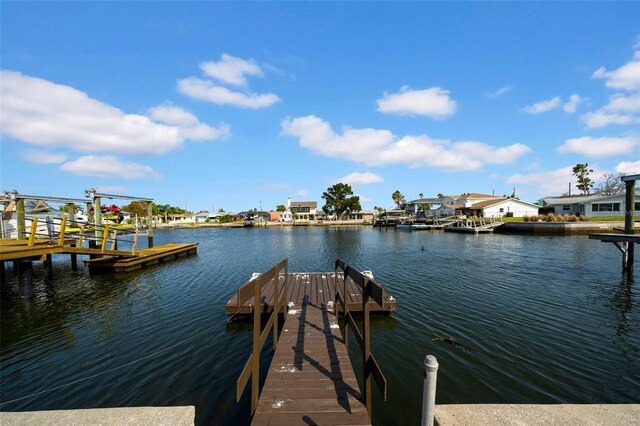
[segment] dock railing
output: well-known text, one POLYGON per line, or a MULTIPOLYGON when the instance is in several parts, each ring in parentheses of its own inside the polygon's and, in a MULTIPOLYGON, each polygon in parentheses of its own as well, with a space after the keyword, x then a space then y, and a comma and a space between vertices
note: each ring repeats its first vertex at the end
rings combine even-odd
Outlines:
POLYGON ((369 297, 382 306, 384 290, 376 281, 353 268, 338 258, 335 264, 335 301, 336 315, 338 315, 338 301, 342 306, 345 324, 343 337, 345 346, 348 350, 349 331, 350 327, 363 354, 363 384, 362 395, 368 412, 371 417, 371 382, 373 377, 385 400, 387 399, 387 382, 371 351, 370 344, 370 320, 369 297), (362 300, 363 330, 361 333, 349 309, 347 299, 348 291, 347 278, 351 278, 362 292, 362 300), (343 270, 343 286, 342 295, 338 290, 338 269, 343 270))
POLYGON ((260 353, 273 327, 273 348, 277 348, 278 338, 278 315, 281 307, 283 307, 283 314, 286 308, 287 294, 288 259, 285 259, 270 269, 256 277, 252 278, 247 285, 242 286, 237 292, 238 305, 241 306, 253 297, 253 349, 236 383, 236 399, 238 403, 250 377, 252 381, 251 392, 251 416, 255 413, 259 399, 260 353), (262 289, 272 278, 274 282, 274 308, 264 328, 261 328, 262 300, 262 289), (284 285, 282 293, 282 299, 279 298, 279 290, 280 272, 284 268, 284 285))

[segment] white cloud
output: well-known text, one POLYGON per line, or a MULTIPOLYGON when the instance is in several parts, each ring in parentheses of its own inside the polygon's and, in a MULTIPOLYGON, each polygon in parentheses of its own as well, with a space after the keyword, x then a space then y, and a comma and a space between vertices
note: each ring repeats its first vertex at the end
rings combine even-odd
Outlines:
POLYGON ((201 63, 199 67, 206 75, 227 84, 236 86, 247 87, 247 82, 245 76, 250 76, 263 77, 263 72, 253 59, 248 60, 236 57, 225 53, 222 56, 220 61, 216 62, 211 61, 201 63))
POLYGON ((605 137, 595 138, 586 136, 584 137, 568 139, 565 143, 558 148, 558 151, 562 153, 574 153, 584 155, 588 157, 605 157, 628 154, 632 153, 637 146, 640 145, 640 138, 635 136, 619 137, 605 137))
POLYGON ((267 191, 276 191, 285 190, 291 188, 291 185, 287 183, 266 183, 268 184, 263 185, 261 189, 267 191))
POLYGON ((592 78, 600 78, 605 79, 605 86, 616 89, 631 90, 636 90, 640 89, 640 49, 634 53, 633 59, 615 70, 607 71, 605 67, 601 67, 593 73, 592 78))
POLYGON ((561 104, 561 100, 559 96, 554 97, 554 98, 529 105, 524 107, 522 110, 530 114, 537 114, 544 113, 559 107, 561 104))
POLYGON ((489 93, 486 94, 487 97, 493 99, 500 97, 509 92, 512 89, 508 86, 503 86, 496 90, 496 91, 489 93))
POLYGON ((629 95, 619 94, 615 94, 610 97, 609 103, 605 106, 603 108, 610 111, 617 111, 636 112, 640 111, 640 92, 629 95))
POLYGON ((379 183, 383 181, 382 177, 376 174, 369 172, 362 173, 354 172, 350 174, 336 180, 335 183, 342 183, 352 185, 363 185, 379 183))
POLYGON ((577 108, 582 101, 583 99, 577 94, 572 94, 570 97, 568 102, 563 105, 563 110, 568 113, 575 113, 577 110, 577 108))
POLYGON ((619 173, 623 173, 626 175, 640 174, 640 161, 636 161, 634 162, 621 162, 615 167, 615 171, 619 173))
POLYGON ((118 185, 115 185, 111 186, 96 186, 95 188, 96 192, 108 194, 124 194, 128 192, 128 189, 124 186, 118 185))
POLYGON ((305 189, 301 189, 295 192, 297 193, 293 194, 297 197, 305 197, 309 195, 310 193, 311 192, 305 189))
POLYGON ((34 150, 28 150, 23 153, 22 157, 25 161, 36 164, 58 164, 63 162, 66 160, 67 156, 63 154, 47 152, 48 151, 34 150))
MULTIPOLYGON (((576 178, 572 173, 573 166, 567 166, 555 170, 547 171, 543 171, 526 174, 514 174, 507 179, 507 182, 512 185, 520 185, 526 187, 531 187, 535 188, 536 192, 544 196, 559 196, 569 191, 570 185, 572 194, 579 193, 575 186, 576 184, 576 178)), ((589 175, 595 181, 600 180, 605 172, 593 166, 594 172, 589 175)))
POLYGON ((280 98, 274 93, 263 94, 235 92, 221 86, 215 86, 212 82, 194 77, 178 80, 178 90, 183 94, 196 99, 211 102, 220 105, 232 105, 240 108, 257 109, 268 107, 280 101, 280 98))
POLYGON ((43 79, 26 76, 18 72, 8 71, 1 71, 0 82, 1 86, 2 110, 0 116, 0 127, 3 133, 27 143, 41 146, 56 147, 64 146, 79 151, 149 154, 161 154, 181 147, 183 142, 176 127, 155 123, 145 116, 125 113, 118 109, 91 98, 85 93, 68 86, 56 84, 43 79))
POLYGON ((123 161, 112 155, 102 156, 88 155, 65 163, 60 166, 60 170, 68 172, 76 175, 96 177, 112 178, 115 177, 125 179, 133 179, 147 177, 158 177, 157 173, 150 167, 135 163, 123 161))
POLYGON ((378 112, 405 115, 417 115, 429 117, 437 119, 443 119, 453 114, 456 110, 456 102, 449 97, 449 91, 437 87, 421 90, 412 90, 407 86, 403 86, 398 93, 390 94, 385 93, 382 99, 377 99, 378 108, 378 112))
POLYGON ((532 150, 528 146, 517 143, 504 147, 496 147, 484 143, 472 141, 453 142, 448 140, 433 139, 426 135, 397 137, 387 130, 367 129, 345 129, 342 135, 335 133, 327 122, 318 117, 312 115, 307 117, 287 118, 282 121, 282 134, 298 138, 300 146, 309 149, 318 154, 329 157, 338 157, 373 166, 389 164, 406 164, 412 167, 428 166, 451 171, 480 169, 484 164, 508 164, 532 150))
POLYGON ((592 112, 590 112, 583 115, 581 119, 586 125, 588 129, 594 129, 604 127, 613 124, 618 124, 622 125, 631 124, 637 121, 632 115, 615 113, 609 113, 602 109, 592 112))
POLYGON ((188 139, 194 141, 203 141, 214 140, 224 138, 229 136, 230 130, 228 125, 223 124, 218 128, 214 128, 206 124, 200 122, 194 114, 179 107, 166 103, 148 109, 148 114, 153 120, 170 125, 175 126, 179 129, 179 135, 184 139, 188 139))

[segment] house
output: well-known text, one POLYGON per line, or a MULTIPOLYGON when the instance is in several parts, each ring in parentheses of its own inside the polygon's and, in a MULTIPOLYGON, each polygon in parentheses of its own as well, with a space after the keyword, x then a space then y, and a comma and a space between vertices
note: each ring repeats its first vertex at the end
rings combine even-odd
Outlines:
MULTIPOLYGON (((607 196, 599 194, 591 195, 568 196, 560 197, 546 197, 542 199, 543 205, 553 207, 555 215, 571 214, 582 215, 588 217, 624 216, 627 208, 625 204, 625 194, 613 195, 607 196)), ((636 201, 634 207, 634 215, 640 215, 640 202, 636 201)), ((635 196, 637 201, 640 197, 640 190, 636 190, 635 196)))
POLYGON ((317 201, 291 201, 291 199, 288 199, 287 204, 287 211, 291 212, 292 216, 295 214, 296 220, 311 220, 315 219, 317 212, 317 201))
POLYGON ((418 199, 412 200, 405 204, 405 212, 408 214, 412 214, 418 217, 422 217, 433 216, 435 213, 435 209, 441 206, 441 200, 438 198, 422 198, 418 199))
POLYGON ((504 199, 506 197, 498 197, 494 195, 475 193, 464 194, 451 196, 446 196, 441 199, 441 206, 434 210, 434 216, 438 218, 466 215, 471 215, 470 209, 474 204, 492 200, 504 199))
POLYGON ((373 222, 373 221, 375 217, 375 213, 374 211, 362 210, 364 211, 352 212, 348 212, 348 217, 345 218, 348 220, 361 221, 369 223, 369 222, 373 222))
POLYGON ((497 218, 502 217, 514 217, 537 216, 539 207, 538 205, 523 201, 518 199, 502 197, 502 198, 478 202, 472 205, 468 209, 468 215, 473 216, 487 218, 493 217, 497 218))

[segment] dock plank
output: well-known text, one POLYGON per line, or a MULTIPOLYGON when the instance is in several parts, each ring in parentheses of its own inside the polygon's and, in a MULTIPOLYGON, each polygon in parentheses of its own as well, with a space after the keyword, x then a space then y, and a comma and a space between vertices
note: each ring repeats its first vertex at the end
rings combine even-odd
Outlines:
POLYGON ((305 303, 291 310, 287 313, 280 337, 252 423, 254 425, 302 425, 315 424, 338 425, 370 425, 371 421, 365 407, 334 312, 324 303, 311 303, 313 296, 317 302, 324 292, 320 274, 304 274, 297 277, 301 295, 305 296, 305 303))

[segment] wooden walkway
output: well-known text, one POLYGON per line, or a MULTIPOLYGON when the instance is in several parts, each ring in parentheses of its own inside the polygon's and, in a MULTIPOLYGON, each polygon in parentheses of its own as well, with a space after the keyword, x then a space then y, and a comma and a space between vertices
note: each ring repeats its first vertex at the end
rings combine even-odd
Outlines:
POLYGON ((182 244, 168 244, 156 247, 138 250, 132 255, 125 257, 119 256, 105 257, 88 260, 84 262, 89 269, 90 273, 95 272, 118 272, 134 270, 175 258, 197 253, 198 243, 184 243, 182 244))
POLYGON ((337 321, 331 304, 304 302, 289 308, 277 347, 259 401, 252 425, 318 425, 322 424, 343 425, 370 425, 371 421, 365 407, 337 321))
MULTIPOLYGON (((335 304, 334 296, 335 274, 331 272, 310 272, 306 273, 288 273, 286 303, 279 309, 281 313, 290 302, 297 306, 301 306, 306 299, 313 305, 330 304, 335 304)), ((245 299, 244 294, 252 294, 252 290, 246 283, 228 302, 225 308, 227 314, 232 315, 236 314, 243 315, 251 314, 254 301, 253 296, 240 306, 236 301, 245 299)), ((347 277, 347 299, 349 311, 362 312, 362 292, 350 277, 347 277)), ((384 301, 382 306, 371 299, 369 303, 371 312, 391 312, 396 310, 397 301, 385 291, 383 297, 384 301)), ((273 311, 274 303, 274 283, 271 279, 262 290, 262 297, 263 313, 269 313, 273 311)), ((343 281, 342 274, 338 273, 338 292, 342 295, 343 287, 343 281)), ((281 283, 279 289, 281 296, 284 287, 281 283)), ((280 274, 280 281, 283 282, 283 274, 280 274)))

